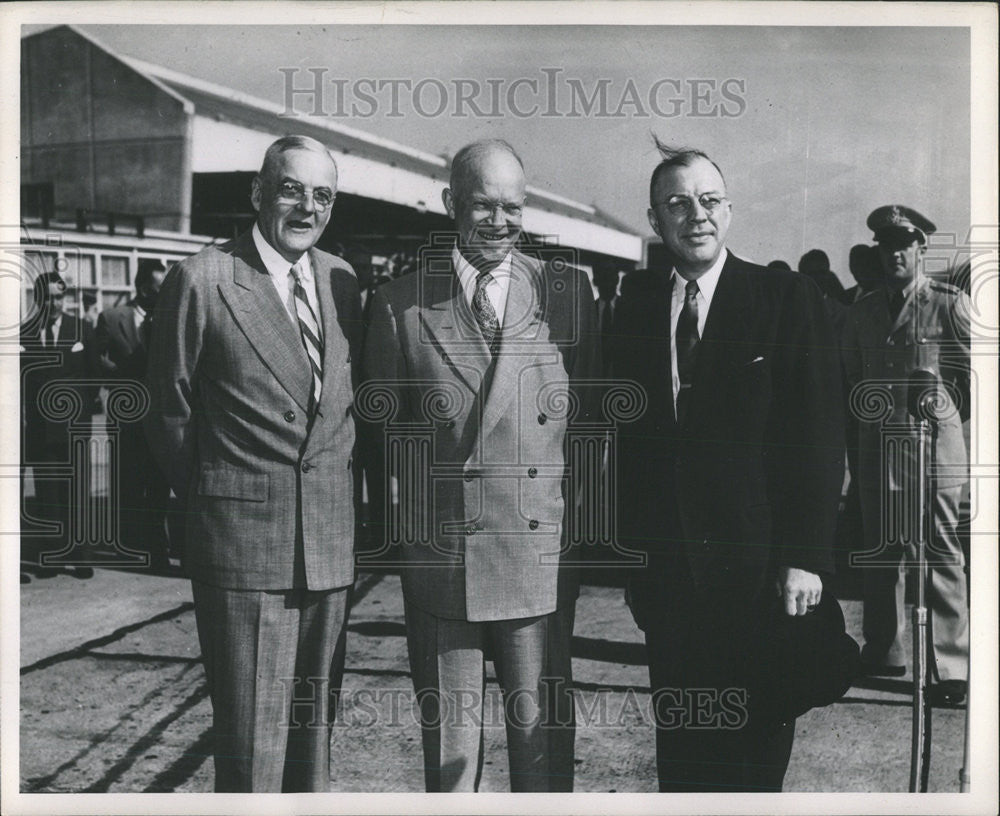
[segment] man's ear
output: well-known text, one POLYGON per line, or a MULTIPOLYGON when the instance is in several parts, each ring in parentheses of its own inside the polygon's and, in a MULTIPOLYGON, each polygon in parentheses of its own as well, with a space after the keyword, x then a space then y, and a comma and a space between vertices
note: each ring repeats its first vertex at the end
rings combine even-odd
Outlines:
POLYGON ((442 192, 442 201, 449 217, 453 220, 455 219, 455 213, 454 198, 450 189, 451 188, 445 188, 442 192))
POLYGON ((653 208, 649 208, 647 211, 647 216, 650 224, 653 230, 662 240, 663 236, 661 235, 659 225, 653 208))
POLYGON ((255 176, 252 181, 251 192, 251 202, 256 212, 259 212, 262 199, 262 183, 259 176, 255 176))

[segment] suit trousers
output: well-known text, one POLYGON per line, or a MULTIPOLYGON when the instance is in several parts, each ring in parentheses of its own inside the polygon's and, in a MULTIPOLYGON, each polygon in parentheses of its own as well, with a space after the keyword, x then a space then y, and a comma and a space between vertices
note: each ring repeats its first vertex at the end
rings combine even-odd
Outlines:
POLYGON ((707 593, 696 587, 677 544, 668 545, 676 552, 666 558, 651 556, 644 588, 644 620, 653 709, 656 719, 656 750, 659 791, 664 792, 740 792, 781 791, 794 737, 794 719, 784 722, 760 720, 753 712, 743 675, 746 661, 754 658, 745 648, 752 640, 759 598, 747 600, 728 592, 707 593))
MULTIPOLYGON (((935 672, 938 680, 966 680, 968 676, 969 639, 969 615, 965 563, 960 534, 960 505, 962 486, 936 488, 932 506, 933 528, 927 554, 929 578, 926 599, 930 612, 935 672)), ((888 566, 864 565, 863 570, 865 659, 870 662, 904 666, 908 651, 904 642, 906 630, 905 590, 908 567, 915 569, 915 547, 896 547, 881 557, 888 559, 892 554, 899 563, 888 566)), ((882 529, 883 509, 877 495, 862 495, 866 550, 876 550, 883 541, 882 529)), ((892 491, 890 513, 895 513, 905 500, 903 491, 892 491)))
POLYGON ((321 591, 298 589, 279 591, 247 591, 218 588, 192 580, 198 632, 213 708, 215 792, 326 792, 330 786, 329 743, 343 673, 349 588, 321 591))
POLYGON ((149 558, 148 567, 163 568, 168 567, 167 520, 170 489, 162 472, 155 462, 139 422, 122 425, 118 438, 118 481, 116 494, 118 499, 120 541, 130 550, 146 554, 149 558))
POLYGON ((573 604, 549 614, 521 619, 478 622, 440 618, 406 602, 405 611, 410 667, 421 715, 426 787, 428 792, 478 791, 483 765, 483 726, 491 722, 485 686, 485 655, 491 654, 503 698, 511 787, 514 792, 573 791, 575 720, 570 650, 575 608, 573 604))

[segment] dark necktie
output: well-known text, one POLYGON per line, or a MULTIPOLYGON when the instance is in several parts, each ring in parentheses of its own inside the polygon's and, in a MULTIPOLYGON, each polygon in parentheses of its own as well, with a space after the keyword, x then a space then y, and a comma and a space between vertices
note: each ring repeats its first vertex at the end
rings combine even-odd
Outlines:
POLYGON ((490 350, 491 355, 495 357, 499 349, 500 335, 500 325, 495 311, 486 291, 487 286, 493 279, 490 272, 481 272, 477 277, 472 304, 472 308, 484 338, 490 350))
POLYGON ((310 361, 313 378, 313 385, 309 409, 310 413, 314 413, 319 403, 322 389, 322 372, 323 346, 319 325, 301 282, 301 270, 297 263, 291 268, 290 273, 294 279, 293 297, 302 341, 310 361))
POLYGON ((699 290, 697 282, 693 280, 686 283, 684 304, 678 319, 675 339, 678 373, 680 384, 677 400, 677 416, 679 423, 684 419, 690 389, 692 384, 698 344, 700 339, 698 329, 698 310, 697 297, 699 290))
POLYGON ((902 310, 905 299, 902 289, 891 293, 889 299, 890 318, 893 323, 897 320, 902 310))
POLYGON ((613 314, 611 301, 602 299, 599 299, 599 328, 602 338, 606 340, 612 329, 613 321, 613 314))
POLYGON ((45 329, 45 347, 51 349, 55 347, 54 324, 48 323, 45 329))

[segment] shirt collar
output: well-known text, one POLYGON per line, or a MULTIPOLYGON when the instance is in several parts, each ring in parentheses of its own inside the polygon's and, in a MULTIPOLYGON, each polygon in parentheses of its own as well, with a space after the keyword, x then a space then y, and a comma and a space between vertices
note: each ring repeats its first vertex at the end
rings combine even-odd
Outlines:
MULTIPOLYGON (((453 265, 467 299, 471 302, 475 289, 476 280, 481 272, 463 256, 457 245, 453 248, 452 257, 453 265)), ((512 253, 508 252, 504 258, 490 273, 494 280, 498 282, 505 290, 511 274, 512 253)))
MULTIPOLYGON (((286 280, 292 265, 275 250, 266 240, 262 234, 257 223, 255 223, 252 230, 252 236, 258 252, 265 267, 270 275, 280 281, 286 280)), ((308 283, 311 279, 312 275, 308 252, 305 252, 297 261, 301 271, 301 275, 304 283, 308 283)))
MULTIPOLYGON (((728 255, 728 250, 724 248, 711 268, 696 279, 700 293, 705 299, 710 304, 716 289, 728 255)), ((682 293, 687 281, 679 275, 675 269, 672 273, 672 280, 679 280, 682 284, 674 288, 675 293, 679 288, 682 293)))

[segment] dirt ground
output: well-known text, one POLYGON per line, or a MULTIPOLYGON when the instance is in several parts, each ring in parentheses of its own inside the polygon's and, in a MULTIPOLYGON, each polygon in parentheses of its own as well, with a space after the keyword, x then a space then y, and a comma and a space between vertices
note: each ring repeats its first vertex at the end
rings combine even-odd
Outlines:
MULTIPOLYGON (((21 587, 20 770, 21 792, 207 792, 212 790, 211 712, 201 667, 189 583, 178 573, 155 575, 119 569, 98 569, 94 578, 85 581, 62 573, 21 587)), ((332 747, 332 790, 347 792, 422 792, 420 732, 412 710, 399 581, 392 574, 361 574, 350 621, 344 700, 332 747)), ((621 588, 587 585, 579 598, 573 648, 580 723, 576 741, 576 791, 655 791, 653 734, 643 715, 650 698, 640 636, 622 600, 621 588)), ((905 792, 908 785, 911 719, 909 677, 899 680, 863 679, 838 703, 800 717, 786 791, 905 792)), ((965 710, 937 710, 933 717, 932 791, 957 791, 962 757, 965 710)), ((504 730, 499 717, 486 713, 484 791, 508 790, 504 730)), ((860 602, 845 600, 849 631, 860 639, 860 602)), ((500 701, 496 683, 491 681, 487 700, 500 701)))

